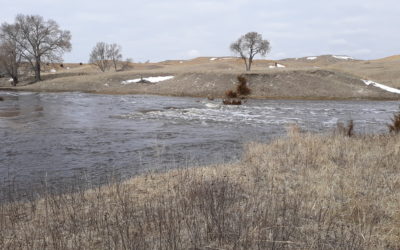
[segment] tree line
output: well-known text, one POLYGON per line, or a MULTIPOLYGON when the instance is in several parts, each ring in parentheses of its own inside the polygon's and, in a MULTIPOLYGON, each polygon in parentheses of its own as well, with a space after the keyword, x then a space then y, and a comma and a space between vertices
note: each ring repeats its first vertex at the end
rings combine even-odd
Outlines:
MULTIPOLYGON (((23 15, 21 14, 16 16, 14 24, 4 23, 0 25, 0 69, 4 73, 12 78, 12 85, 16 85, 19 80, 19 69, 22 64, 28 64, 33 72, 35 81, 41 81, 42 63, 58 62, 62 62, 62 55, 66 52, 71 51, 71 35, 70 31, 60 29, 59 25, 53 20, 46 20, 42 17, 38 15, 23 15)), ((270 41, 262 39, 262 35, 256 32, 249 32, 230 45, 231 51, 239 56, 243 59, 246 70, 250 72, 254 57, 258 54, 264 57, 270 50, 270 41)), ((109 44, 102 42, 98 42, 91 51, 89 58, 89 63, 96 65, 103 73, 113 67, 115 71, 128 68, 132 59, 128 59, 122 64, 122 59, 121 46, 115 43, 109 44)))
POLYGON ((60 29, 58 24, 52 20, 44 20, 43 17, 36 15, 17 15, 13 24, 3 23, 0 29, 0 62, 7 74, 11 76, 13 80, 13 85, 18 84, 18 69, 22 61, 29 63, 34 72, 36 82, 41 80, 41 66, 44 61, 61 61, 63 53, 71 50, 71 35, 69 31, 60 29))

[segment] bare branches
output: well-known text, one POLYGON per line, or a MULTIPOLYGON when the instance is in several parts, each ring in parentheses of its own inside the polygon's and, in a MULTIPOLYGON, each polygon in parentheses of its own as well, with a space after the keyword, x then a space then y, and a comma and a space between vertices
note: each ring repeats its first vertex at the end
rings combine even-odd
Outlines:
POLYGON ((14 86, 18 83, 19 69, 22 57, 21 50, 20 48, 13 38, 13 34, 18 33, 17 27, 15 25, 3 24, 0 29, 0 65, 11 78, 13 79, 12 84, 14 86))
POLYGON ((247 72, 251 70, 251 66, 254 58, 257 54, 264 56, 270 51, 270 44, 268 40, 263 40, 262 35, 256 32, 250 32, 240 37, 236 42, 231 44, 230 48, 232 52, 239 55, 244 60, 247 72))
POLYGON ((104 72, 110 68, 110 64, 108 52, 108 47, 109 45, 103 42, 98 42, 94 48, 93 49, 90 55, 89 63, 96 65, 102 72, 104 72))
POLYGON ((71 35, 69 31, 61 30, 56 22, 52 20, 44 20, 43 17, 36 15, 20 15, 15 18, 15 24, 11 25, 7 24, 2 24, 2 32, 7 34, 16 46, 22 58, 30 63, 35 72, 35 80, 40 82, 41 78, 40 74, 41 72, 41 64, 43 60, 52 61, 62 61, 62 54, 71 50, 71 35), (9 28, 11 27, 16 27, 13 29, 9 28))
POLYGON ((96 65, 102 72, 108 71, 113 64, 115 71, 117 71, 117 67, 118 63, 122 60, 121 50, 121 46, 114 43, 115 44, 108 44, 104 42, 98 42, 94 48, 92 50, 91 55, 90 53, 89 63, 96 65))

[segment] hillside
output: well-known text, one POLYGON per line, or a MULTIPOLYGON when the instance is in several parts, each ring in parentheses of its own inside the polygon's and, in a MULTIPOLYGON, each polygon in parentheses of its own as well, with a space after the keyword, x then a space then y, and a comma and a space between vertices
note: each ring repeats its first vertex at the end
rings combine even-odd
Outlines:
MULTIPOLYGON (((285 59, 279 61, 263 60, 255 60, 252 72, 245 72, 243 63, 240 58, 228 57, 202 57, 191 60, 170 60, 157 63, 132 63, 128 71, 101 73, 91 65, 66 64, 61 68, 58 64, 48 69, 43 75, 44 81, 32 84, 24 83, 14 89, 19 90, 42 91, 77 91, 114 94, 152 94, 182 96, 223 97, 226 90, 233 88, 237 75, 244 74, 248 78, 250 86, 253 90, 251 97, 256 98, 284 98, 317 99, 398 99, 399 95, 382 90, 373 86, 368 86, 360 79, 371 80, 393 87, 400 87, 400 73, 397 69, 400 65, 400 59, 396 56, 384 59, 369 61, 356 60, 345 56, 324 55, 312 57, 285 59), (152 84, 146 83, 138 83, 122 84, 123 81, 157 76, 174 76, 172 79, 152 84)), ((0 85, 5 88, 9 88, 8 80, 3 78, 0 85)))

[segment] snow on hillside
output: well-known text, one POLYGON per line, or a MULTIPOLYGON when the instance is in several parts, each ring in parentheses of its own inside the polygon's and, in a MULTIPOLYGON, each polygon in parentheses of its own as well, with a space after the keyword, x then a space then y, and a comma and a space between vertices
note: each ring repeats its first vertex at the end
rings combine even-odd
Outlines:
POLYGON ((347 56, 342 56, 335 55, 331 56, 337 59, 344 60, 353 60, 354 58, 347 56))
POLYGON ((315 60, 318 58, 315 56, 311 56, 313 57, 308 57, 305 59, 310 60, 315 60))
MULTIPOLYGON (((142 78, 144 79, 142 80, 148 81, 152 83, 155 83, 172 79, 175 76, 160 76, 156 77, 152 77, 142 78)), ((135 79, 123 81, 122 80, 121 84, 125 84, 124 85, 132 83, 137 83, 141 81, 142 79, 140 78, 136 79, 135 79)))
POLYGON ((390 87, 370 80, 361 80, 367 85, 371 85, 375 87, 377 87, 389 92, 400 94, 400 90, 395 88, 390 87))
POLYGON ((268 67, 272 69, 273 68, 286 68, 286 66, 279 64, 275 65, 277 66, 273 65, 272 65, 268 67))

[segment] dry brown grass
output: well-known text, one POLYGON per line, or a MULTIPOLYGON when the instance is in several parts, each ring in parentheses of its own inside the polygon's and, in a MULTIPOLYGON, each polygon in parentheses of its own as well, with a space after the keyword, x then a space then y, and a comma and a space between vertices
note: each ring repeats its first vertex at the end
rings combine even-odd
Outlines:
POLYGON ((400 137, 396 135, 346 136, 302 134, 298 129, 291 129, 288 138, 278 139, 268 144, 253 143, 249 144, 241 162, 234 164, 176 170, 161 174, 147 174, 122 183, 112 184, 87 191, 56 196, 48 196, 38 201, 0 205, 0 249, 7 249, 398 249, 400 245, 400 137))
MULTIPOLYGON (((64 68, 57 68, 57 73, 43 73, 44 81, 33 84, 23 80, 16 89, 24 91, 46 91, 50 92, 67 91, 79 91, 93 93, 118 94, 149 94, 179 96, 205 97, 210 96, 223 98, 226 90, 231 89, 236 80, 236 76, 243 74, 251 84, 252 93, 249 98, 294 99, 371 99, 375 100, 392 99, 399 99, 399 95, 387 92, 378 88, 366 85, 359 79, 370 79, 394 87, 400 86, 400 74, 398 68, 400 64, 399 60, 379 61, 329 61, 333 58, 321 57, 325 60, 291 60, 281 61, 287 68, 271 69, 267 68, 273 62, 266 60, 256 60, 250 73, 243 70, 243 61, 237 58, 219 58, 215 60, 208 58, 201 58, 185 61, 168 61, 156 63, 129 63, 132 69, 126 71, 101 73, 93 65, 65 64, 64 68), (135 79, 141 76, 161 76, 163 75, 174 75, 175 79, 155 84, 135 84, 121 85, 122 80, 135 79)), ((6 77, 0 80, 0 90, 12 88, 6 77)))

